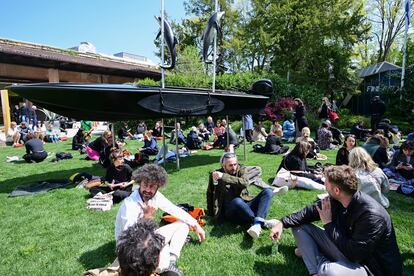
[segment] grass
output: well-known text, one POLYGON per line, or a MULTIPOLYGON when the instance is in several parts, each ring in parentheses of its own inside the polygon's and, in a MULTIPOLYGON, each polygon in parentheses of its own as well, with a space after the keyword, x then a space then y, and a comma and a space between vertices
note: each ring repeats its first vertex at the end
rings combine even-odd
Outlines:
MULTIPOLYGON (((115 259, 114 223, 119 204, 107 212, 99 212, 86 209, 87 190, 73 188, 61 189, 38 195, 13 198, 7 196, 17 186, 39 180, 67 178, 74 173, 84 171, 96 175, 104 175, 104 170, 94 162, 85 160, 79 153, 70 151, 70 142, 62 142, 57 144, 46 144, 46 150, 50 152, 69 151, 73 153, 74 159, 53 163, 48 159, 40 164, 6 163, 6 156, 15 155, 22 156, 24 152, 23 148, 15 149, 9 147, 0 149, 0 253, 0 275, 80 275, 85 270, 108 265, 115 259)), ((213 225, 208 223, 205 227, 207 238, 204 244, 190 244, 185 246, 178 263, 186 275, 308 275, 303 262, 294 256, 293 251, 295 247, 293 236, 289 230, 285 231, 277 255, 271 255, 271 243, 266 229, 260 238, 253 242, 245 232, 245 228, 238 227, 231 224, 213 225)), ((169 174, 169 184, 162 192, 174 203, 189 203, 199 207, 206 207, 207 172, 218 168, 218 162, 221 150, 202 151, 181 161, 181 170, 177 171, 174 163, 168 164, 166 168, 169 174)), ((413 220, 414 200, 391 191, 389 195, 391 206, 388 210, 392 217, 404 263, 404 275, 414 275, 414 224, 413 220)), ((313 202, 318 191, 292 190, 288 194, 274 198, 269 214, 269 218, 279 218, 313 202)), ((264 180, 271 181, 281 160, 280 156, 258 154, 251 152, 252 148, 249 144, 247 148, 248 161, 243 161, 243 147, 237 150, 240 162, 249 165, 259 165, 263 168, 264 180)), ((335 151, 325 152, 329 158, 326 162, 334 163, 335 151)), ((128 143, 128 149, 133 150, 139 144, 133 141, 128 143)), ((251 187, 251 193, 258 193, 258 189, 251 187)))

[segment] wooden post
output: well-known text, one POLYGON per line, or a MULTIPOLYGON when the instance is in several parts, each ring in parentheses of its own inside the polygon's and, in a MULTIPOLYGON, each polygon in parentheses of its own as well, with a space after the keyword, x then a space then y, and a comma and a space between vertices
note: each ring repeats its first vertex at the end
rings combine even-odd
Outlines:
POLYGON ((2 106, 3 120, 5 133, 7 134, 7 132, 10 127, 10 108, 9 103, 8 90, 1 90, 1 100, 2 106))

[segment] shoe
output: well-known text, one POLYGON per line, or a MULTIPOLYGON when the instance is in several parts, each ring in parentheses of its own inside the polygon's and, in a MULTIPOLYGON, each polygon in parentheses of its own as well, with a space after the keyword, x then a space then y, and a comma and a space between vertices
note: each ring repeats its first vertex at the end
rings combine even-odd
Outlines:
POLYGON ((163 270, 162 271, 159 275, 177 276, 182 276, 183 274, 183 272, 177 267, 175 262, 170 262, 170 263, 169 267, 163 270))
POLYGON ((279 195, 286 194, 288 192, 289 188, 287 186, 283 186, 281 187, 274 187, 273 190, 273 195, 277 195, 275 194, 279 195))
POLYGON ((260 234, 262 229, 260 225, 261 224, 255 224, 251 226, 247 231, 247 232, 253 239, 257 239, 258 238, 260 234))
POLYGON ((264 227, 265 227, 269 229, 273 228, 276 224, 280 223, 280 221, 276 219, 271 219, 269 220, 265 220, 264 223, 264 227))
POLYGON ((302 255, 299 249, 300 248, 295 248, 294 252, 295 256, 299 257, 297 258, 302 258, 302 255))

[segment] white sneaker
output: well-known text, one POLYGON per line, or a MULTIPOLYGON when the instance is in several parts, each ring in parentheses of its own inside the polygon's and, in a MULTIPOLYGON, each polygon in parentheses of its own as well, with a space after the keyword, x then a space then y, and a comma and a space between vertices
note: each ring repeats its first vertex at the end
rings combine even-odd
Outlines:
POLYGON ((286 194, 288 192, 289 188, 287 186, 283 186, 281 187, 274 187, 273 190, 273 195, 277 195, 275 194, 279 195, 286 194))
POLYGON ((265 220, 264 223, 264 227, 265 227, 269 229, 273 228, 276 224, 280 223, 280 221, 276 219, 271 219, 269 220, 265 220))
POLYGON ((250 227, 247 231, 247 232, 253 239, 257 239, 258 238, 260 234, 262 229, 260 225, 261 224, 254 224, 254 225, 250 227))

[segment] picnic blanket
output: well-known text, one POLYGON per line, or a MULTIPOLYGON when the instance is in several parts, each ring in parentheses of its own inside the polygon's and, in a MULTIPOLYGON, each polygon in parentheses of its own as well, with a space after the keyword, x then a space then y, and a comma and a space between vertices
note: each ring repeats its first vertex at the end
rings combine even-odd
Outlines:
POLYGON ((75 185, 70 181, 66 179, 53 179, 51 180, 47 180, 34 182, 24 186, 19 186, 9 194, 9 197, 25 196, 38 194, 40 193, 44 193, 54 189, 65 188, 75 185))

